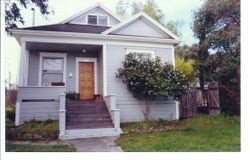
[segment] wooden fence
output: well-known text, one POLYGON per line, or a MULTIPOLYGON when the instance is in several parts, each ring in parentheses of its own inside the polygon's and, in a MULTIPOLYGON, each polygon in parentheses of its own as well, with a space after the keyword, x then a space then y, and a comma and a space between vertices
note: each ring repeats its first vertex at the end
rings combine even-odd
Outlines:
POLYGON ((6 89, 5 92, 5 105, 6 107, 11 105, 15 105, 16 104, 17 96, 17 90, 10 89, 12 90, 6 89))
POLYGON ((208 83, 208 88, 204 90, 202 90, 198 88, 190 90, 187 90, 186 94, 180 98, 180 116, 181 118, 192 117, 196 115, 198 112, 203 113, 211 115, 216 115, 221 112, 220 111, 219 92, 218 82, 212 82, 208 83))

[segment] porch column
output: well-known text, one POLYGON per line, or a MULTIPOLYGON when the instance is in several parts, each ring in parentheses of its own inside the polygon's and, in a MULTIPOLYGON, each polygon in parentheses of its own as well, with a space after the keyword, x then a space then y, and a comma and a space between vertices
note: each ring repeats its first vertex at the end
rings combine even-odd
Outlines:
POLYGON ((27 78, 26 80, 27 76, 28 63, 27 56, 26 43, 28 42, 24 41, 21 41, 21 49, 20 54, 19 69, 18 85, 18 86, 22 86, 27 85, 27 78))
POLYGON ((65 93, 61 93, 60 96, 60 100, 59 104, 60 102, 59 111, 59 138, 63 138, 65 136, 66 120, 66 111, 65 107, 66 99, 66 95, 65 93))
POLYGON ((102 55, 103 53, 102 57, 103 61, 103 68, 102 66, 103 70, 103 97, 107 96, 107 68, 106 64, 107 66, 106 57, 107 59, 106 55, 107 57, 106 48, 106 44, 103 44, 103 50, 102 55))

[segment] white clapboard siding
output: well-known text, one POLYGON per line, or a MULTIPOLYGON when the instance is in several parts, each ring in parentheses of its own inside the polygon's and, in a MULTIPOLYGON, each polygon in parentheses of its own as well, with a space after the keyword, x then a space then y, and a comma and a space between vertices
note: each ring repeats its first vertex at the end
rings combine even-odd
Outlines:
POLYGON ((17 100, 20 104, 20 112, 15 114, 19 114, 19 124, 21 124, 26 121, 29 121, 33 119, 40 120, 46 120, 51 119, 55 120, 59 118, 58 112, 59 108, 59 96, 61 93, 65 93, 65 87, 34 87, 28 86, 30 87, 25 86, 27 87, 18 87, 17 100))
POLYGON ((20 123, 22 123, 25 121, 29 121, 33 119, 40 120, 46 120, 50 119, 57 120, 58 118, 59 102, 21 102, 20 113, 20 123))

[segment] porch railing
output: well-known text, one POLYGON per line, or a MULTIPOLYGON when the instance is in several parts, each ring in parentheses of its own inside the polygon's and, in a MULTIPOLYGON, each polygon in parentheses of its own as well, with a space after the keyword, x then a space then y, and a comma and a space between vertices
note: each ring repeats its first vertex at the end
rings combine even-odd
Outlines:
MULTIPOLYGON (((59 117, 54 119, 59 119, 59 125, 60 137, 61 137, 66 134, 65 133, 66 116, 65 103, 66 96, 65 93, 66 89, 64 86, 50 87, 28 86, 19 86, 18 89, 17 93, 16 114, 15 124, 18 125, 22 122, 24 121, 23 116, 19 113, 24 112, 28 109, 28 110, 32 110, 35 112, 39 112, 39 115, 43 116, 43 118, 46 118, 46 114, 49 114, 58 115, 59 112, 59 117), (33 105, 34 104, 41 106, 44 106, 44 111, 43 108, 39 108, 33 105), (49 112, 53 112, 54 113, 49 113, 49 112), (25 110, 24 108, 25 105, 25 110)), ((34 115, 30 115, 31 117, 34 115)))
POLYGON ((121 130, 120 127, 120 109, 117 109, 116 106, 116 96, 114 95, 109 95, 105 97, 105 102, 109 111, 109 112, 111 116, 111 118, 113 122, 114 126, 117 130, 121 130))
POLYGON ((64 93, 66 90, 64 86, 51 87, 47 87, 41 86, 43 87, 35 86, 20 86, 18 87, 17 96, 17 100, 18 102, 27 101, 51 100, 52 101, 59 101, 59 97, 60 93, 64 93))

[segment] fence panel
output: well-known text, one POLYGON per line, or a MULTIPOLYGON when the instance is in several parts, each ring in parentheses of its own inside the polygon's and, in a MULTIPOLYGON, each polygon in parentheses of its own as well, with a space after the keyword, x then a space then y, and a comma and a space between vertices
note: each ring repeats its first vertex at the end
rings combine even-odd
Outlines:
POLYGON ((17 96, 17 90, 10 89, 12 90, 6 89, 5 92, 5 105, 6 107, 11 105, 15 105, 16 104, 17 96))
POLYGON ((208 104, 209 115, 216 115, 220 113, 220 107, 219 92, 219 87, 217 82, 212 82, 208 84, 207 98, 208 104))
POLYGON ((186 94, 187 95, 183 95, 180 100, 180 117, 183 118, 191 117, 195 116, 197 112, 196 97, 196 90, 194 89, 192 90, 188 90, 186 94))

